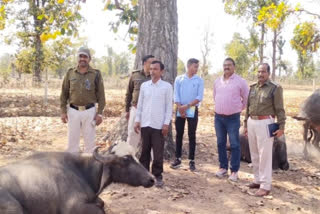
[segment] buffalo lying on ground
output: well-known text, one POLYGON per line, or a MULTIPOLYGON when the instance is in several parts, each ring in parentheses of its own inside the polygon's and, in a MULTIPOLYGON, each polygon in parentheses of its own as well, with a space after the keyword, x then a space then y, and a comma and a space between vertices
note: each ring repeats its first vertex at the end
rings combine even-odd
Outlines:
POLYGON ((73 213, 80 214, 104 214, 104 203, 98 196, 106 186, 113 182, 125 183, 134 186, 152 187, 154 183, 154 178, 137 160, 134 155, 134 150, 126 143, 119 143, 103 154, 99 154, 96 148, 92 156, 83 156, 61 152, 55 152, 39 153, 31 156, 23 160, 0 168, 0 214, 69 214, 73 213))
MULTIPOLYGON (((284 135, 279 138, 275 137, 274 140, 273 149, 272 166, 273 170, 279 169, 279 168, 283 170, 288 170, 289 168, 289 164, 287 158, 287 151, 286 146, 285 139, 284 135)), ((251 163, 251 158, 249 146, 248 137, 243 134, 240 134, 240 140, 241 160, 242 160, 246 162, 251 163)))
POLYGON ((298 115, 293 117, 295 119, 299 120, 304 121, 303 128, 303 138, 305 143, 304 148, 304 154, 306 158, 308 155, 308 149, 307 149, 310 144, 314 145, 319 151, 320 149, 320 144, 319 146, 320 138, 320 89, 318 89, 310 96, 309 96, 303 104, 300 111, 298 115))

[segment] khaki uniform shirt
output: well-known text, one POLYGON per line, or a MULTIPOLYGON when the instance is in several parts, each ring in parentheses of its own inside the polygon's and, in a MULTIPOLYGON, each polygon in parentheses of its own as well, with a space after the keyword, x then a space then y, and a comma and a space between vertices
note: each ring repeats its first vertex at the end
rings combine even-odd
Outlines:
POLYGON ((244 123, 245 127, 247 127, 247 121, 249 116, 265 116, 272 115, 277 117, 277 122, 279 123, 280 129, 284 130, 286 117, 285 114, 283 98, 283 90, 281 86, 274 83, 269 80, 261 86, 257 83, 250 86, 250 90, 249 94, 248 101, 244 123))
POLYGON ((126 112, 129 112, 131 106, 135 106, 137 105, 140 91, 140 87, 142 83, 151 79, 151 76, 146 76, 143 69, 139 70, 133 71, 129 80, 129 82, 126 93, 125 104, 126 112))
POLYGON ((72 104, 76 106, 85 106, 92 103, 98 103, 98 114, 102 114, 103 110, 105 106, 105 97, 103 81, 100 71, 92 68, 89 66, 88 72, 82 74, 78 71, 78 67, 69 69, 64 78, 62 86, 61 97, 60 95, 61 109, 62 113, 67 113, 67 103, 72 104))

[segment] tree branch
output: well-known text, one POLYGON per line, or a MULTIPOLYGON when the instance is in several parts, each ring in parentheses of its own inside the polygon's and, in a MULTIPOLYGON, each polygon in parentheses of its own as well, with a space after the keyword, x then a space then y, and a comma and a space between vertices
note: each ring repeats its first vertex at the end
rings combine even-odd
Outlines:
POLYGON ((320 14, 313 13, 304 9, 299 9, 300 12, 304 12, 310 15, 316 16, 316 17, 320 19, 320 14))
POLYGON ((118 0, 115 0, 115 5, 117 9, 124 11, 124 8, 120 7, 120 4, 118 0))

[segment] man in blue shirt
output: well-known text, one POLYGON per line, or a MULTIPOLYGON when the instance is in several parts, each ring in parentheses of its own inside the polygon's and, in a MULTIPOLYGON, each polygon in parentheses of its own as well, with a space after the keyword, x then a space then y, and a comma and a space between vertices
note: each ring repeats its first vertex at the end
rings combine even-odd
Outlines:
POLYGON ((192 58, 187 61, 187 73, 179 76, 175 78, 174 93, 174 101, 177 107, 176 118, 175 122, 176 132, 176 157, 175 161, 171 164, 171 168, 175 169, 181 166, 182 144, 185 122, 187 118, 188 124, 189 148, 189 167, 192 172, 196 169, 194 160, 196 144, 196 132, 198 120, 198 107, 203 98, 204 84, 203 80, 196 74, 198 70, 199 66, 199 60, 192 58))

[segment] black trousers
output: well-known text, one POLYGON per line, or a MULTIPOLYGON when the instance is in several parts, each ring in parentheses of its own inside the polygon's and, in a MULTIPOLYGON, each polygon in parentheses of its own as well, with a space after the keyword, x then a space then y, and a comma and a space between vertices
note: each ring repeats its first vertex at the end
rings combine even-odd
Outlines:
POLYGON ((141 155, 139 160, 142 165, 149 171, 150 171, 150 163, 151 157, 150 152, 151 154, 151 147, 153 150, 153 154, 152 171, 151 171, 154 176, 158 178, 162 178, 163 166, 164 143, 164 138, 162 134, 162 130, 156 129, 149 127, 142 127, 141 130, 142 144, 142 148, 141 155))
POLYGON ((182 154, 182 146, 184 130, 185 124, 186 119, 188 123, 188 127, 189 147, 189 160, 194 160, 195 155, 196 141, 196 132, 198 121, 198 109, 196 106, 195 114, 194 118, 188 118, 176 117, 175 123, 176 131, 176 158, 181 158, 182 154))

